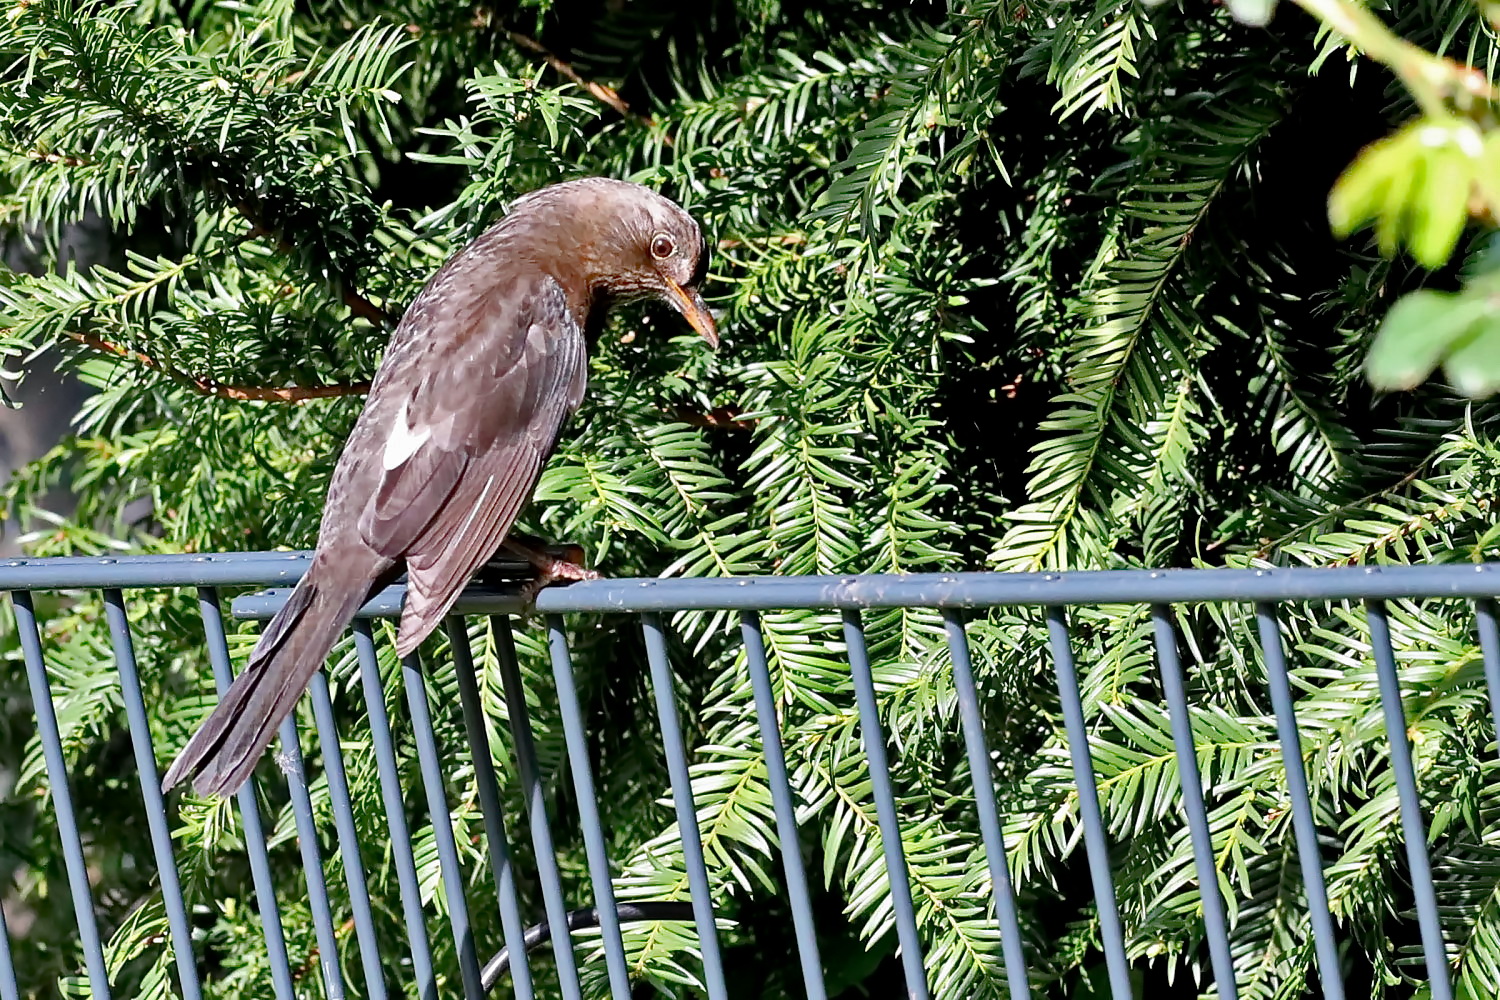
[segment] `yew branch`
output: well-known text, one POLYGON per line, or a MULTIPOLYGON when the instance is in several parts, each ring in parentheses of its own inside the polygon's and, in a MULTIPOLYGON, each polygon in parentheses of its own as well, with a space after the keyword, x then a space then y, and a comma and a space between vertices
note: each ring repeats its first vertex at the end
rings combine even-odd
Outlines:
POLYGON ((687 407, 677 406, 666 412, 674 419, 687 425, 723 430, 740 431, 754 429, 756 422, 752 419, 744 419, 740 409, 732 407, 719 407, 705 411, 695 410, 687 407))
POLYGON ((654 123, 650 117, 635 112, 613 88, 585 78, 569 63, 549 50, 537 40, 517 31, 510 31, 509 36, 516 45, 539 55, 558 73, 585 90, 602 103, 608 106, 625 118, 650 128, 654 123))
POLYGON ((164 375, 205 395, 239 401, 264 401, 293 403, 314 399, 361 395, 369 392, 370 382, 338 383, 281 387, 253 386, 226 384, 205 376, 196 376, 166 364, 142 352, 111 342, 92 334, 65 332, 65 337, 99 352, 128 360, 164 375))
MULTIPOLYGON (((398 319, 373 303, 358 291, 351 276, 345 274, 341 280, 343 301, 355 315, 365 319, 377 326, 392 326, 398 319)), ((246 240, 267 237, 274 238, 279 252, 285 254, 293 250, 293 243, 285 234, 268 223, 257 207, 246 201, 240 201, 235 204, 236 209, 253 227, 245 236, 246 240)))

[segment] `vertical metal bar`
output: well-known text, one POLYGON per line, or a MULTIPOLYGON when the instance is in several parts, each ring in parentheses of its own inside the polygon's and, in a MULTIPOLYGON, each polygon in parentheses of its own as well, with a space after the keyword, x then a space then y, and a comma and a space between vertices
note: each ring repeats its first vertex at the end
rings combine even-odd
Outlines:
POLYGON ((341 751, 341 741, 333 711, 327 678, 322 670, 313 675, 310 692, 339 844, 368 997, 385 998, 386 990, 357 831, 341 751))
POLYGON ((509 970, 516 1000, 533 1000, 534 989, 524 942, 525 925, 518 898, 514 868, 510 854, 496 775, 465 620, 460 616, 450 616, 445 623, 451 646, 465 725, 485 828, 491 867, 496 889, 504 939, 511 959, 509 970))
POLYGON ((413 653, 402 659, 403 673, 416 746, 434 832, 451 925, 458 954, 460 974, 466 1000, 483 997, 477 953, 469 918, 460 864, 422 672, 417 655, 413 653))
POLYGON ((102 946, 92 902, 85 856, 69 789, 66 764, 46 670, 33 603, 29 591, 12 591, 11 598, 24 660, 57 823, 63 849, 80 941, 85 957, 93 1000, 110 1000, 110 991, 102 946))
POLYGON ((411 839, 405 815, 405 808, 377 656, 369 620, 356 618, 352 628, 369 719, 372 743, 377 764, 404 916, 412 959, 412 975, 420 1000, 437 1000, 437 990, 411 839))
MULTIPOLYGON (((277 1000, 294 1000, 295 995, 282 925, 271 872, 268 852, 252 778, 235 794, 243 825, 247 852, 267 949, 273 988, 277 1000)), ((218 592, 215 588, 199 587, 197 593, 216 690, 221 698, 232 682, 232 673, 218 592)))
POLYGON ((1494 600, 1486 598, 1475 602, 1477 627, 1483 658, 1484 670, 1495 732, 1497 739, 1497 750, 1500 750, 1500 627, 1497 623, 1496 606, 1494 600))
POLYGON ((1079 803, 1079 808, 1112 996, 1113 1000, 1133 1000, 1123 930, 1119 917, 1105 828, 1102 817, 1079 687, 1064 607, 1052 606, 1046 612, 1051 648, 1079 803))
POLYGON ((9 933, 4 914, 3 907, 0 907, 0 1000, 19 1000, 19 989, 11 953, 9 933))
POLYGON ((1425 828, 1420 811, 1420 802, 1407 734, 1399 679, 1384 601, 1366 600, 1365 605, 1385 721, 1391 748, 1391 762, 1395 777, 1406 848, 1429 982, 1431 1000, 1452 1000, 1452 992, 1427 849, 1425 828))
POLYGON ((1220 891, 1190 715, 1178 651, 1176 630, 1170 606, 1152 605, 1151 610, 1156 648, 1176 751, 1182 791, 1199 883, 1204 922, 1216 984, 1222 997, 1235 1000, 1237 994, 1224 905, 1220 891))
POLYGON ((298 844, 301 855, 319 953, 318 958, 330 1000, 341 1000, 346 995, 337 950, 337 942, 303 762, 294 713, 288 716, 280 726, 281 753, 278 761, 287 779, 298 836, 298 844))
POLYGON ((1030 996, 1018 914, 1004 851, 1004 843, 991 774, 991 767, 973 674, 969 647, 962 619, 956 609, 944 609, 943 616, 952 661, 961 718, 983 841, 991 874, 994 898, 1001 930, 1006 975, 1011 997, 1024 1000, 1030 996))
POLYGON ((146 711, 143 699, 123 595, 119 589, 106 589, 103 593, 106 615, 137 767, 140 775, 145 811, 182 994, 185 1000, 197 1000, 201 996, 189 922, 178 876, 146 711))
MULTIPOLYGON (((590 764, 588 743, 577 693, 563 620, 558 615, 548 615, 545 620, 548 631, 549 652, 569 761, 569 768, 577 802, 613 1000, 629 1000, 631 993, 607 850, 590 764)), ((511 680, 506 681, 507 705, 520 705, 524 716, 524 701, 512 700, 523 697, 515 664, 514 648, 507 625, 504 641, 500 643, 502 669, 514 676, 514 695, 511 680)), ((525 739, 530 744, 530 731, 528 726, 525 739)))
POLYGON ((794 804, 786 766, 765 647, 759 619, 755 612, 741 612, 741 631, 747 654, 747 667, 753 689, 757 715, 767 766, 767 775, 774 808, 784 870, 806 993, 808 1000, 826 1000, 826 991, 808 885, 802 859, 794 804))
POLYGON ((645 613, 641 617, 662 737, 673 793, 673 797, 697 929, 709 1000, 727 1000, 728 993, 719 948, 711 891, 696 814, 686 748, 679 724, 663 626, 657 613, 645 613))
MULTIPOLYGON (((533 737, 509 624, 505 616, 497 616, 495 631, 497 657, 516 754, 546 916, 551 932, 551 941, 560 987, 565 1000, 581 1000, 582 990, 573 949, 562 885, 546 810, 545 790, 536 757, 533 737)), ((563 718, 567 719, 568 703, 559 690, 563 718)), ((607 915, 612 920, 616 919, 612 898, 607 915)), ((602 928, 606 917, 602 901, 599 905, 602 928)), ((590 853, 591 874, 598 875, 590 853)), ((571 751, 572 733, 566 733, 571 751)), ((586 807, 580 793, 580 811, 586 807)), ((598 900, 599 887, 596 882, 595 895, 598 900)), ((614 935, 619 935, 617 921, 614 935)), ((623 966, 623 944, 620 949, 623 966)), ((614 971, 611 967, 612 989, 614 971)))
POLYGON ((844 610, 843 627, 857 700, 864 748, 868 759, 897 931, 909 997, 913 1000, 928 1000, 929 996, 904 851, 900 837, 900 827, 870 663, 866 646, 861 615, 858 610, 844 610))
POLYGON ((1292 816, 1304 886, 1306 890, 1318 961, 1320 981, 1325 1000, 1344 1000, 1344 991, 1334 927, 1329 908, 1312 804, 1307 782, 1289 678, 1275 607, 1268 603, 1258 603, 1255 608, 1260 639, 1265 659, 1268 680, 1292 805, 1292 816))

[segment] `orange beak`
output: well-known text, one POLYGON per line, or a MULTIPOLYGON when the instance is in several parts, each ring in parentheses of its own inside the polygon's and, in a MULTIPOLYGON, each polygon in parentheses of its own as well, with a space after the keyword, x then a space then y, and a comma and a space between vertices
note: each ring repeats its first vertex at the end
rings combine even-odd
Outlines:
POLYGON ((664 279, 669 300, 688 322, 712 348, 718 348, 719 338, 714 319, 698 292, 694 289, 686 289, 668 278, 664 279))

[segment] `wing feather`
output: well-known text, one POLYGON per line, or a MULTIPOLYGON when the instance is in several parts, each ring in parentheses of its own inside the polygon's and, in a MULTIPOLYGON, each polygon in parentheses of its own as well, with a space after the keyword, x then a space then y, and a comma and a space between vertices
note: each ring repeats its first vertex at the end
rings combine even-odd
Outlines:
POLYGON ((540 278, 529 288, 493 298, 494 308, 467 316, 470 333, 461 357, 444 364, 422 366, 426 375, 394 420, 408 423, 388 429, 402 443, 420 441, 404 460, 382 471, 361 514, 360 533, 374 550, 405 556, 409 585, 397 649, 407 653, 437 626, 476 569, 494 554, 529 497, 566 418, 580 403, 586 376, 586 348, 582 331, 568 309, 561 288, 551 278, 540 278))

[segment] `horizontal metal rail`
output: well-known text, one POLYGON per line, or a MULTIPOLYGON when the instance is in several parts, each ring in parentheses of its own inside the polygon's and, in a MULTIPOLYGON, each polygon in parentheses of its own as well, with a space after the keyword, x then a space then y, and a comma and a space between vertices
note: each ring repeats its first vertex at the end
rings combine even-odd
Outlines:
MULTIPOLYGON (((1044 607, 1104 967, 1105 987, 1115 1000, 1132 997, 1131 961, 1096 778, 1067 609, 1088 604, 1147 607, 1201 903, 1206 962, 1219 997, 1236 997, 1232 917, 1219 890, 1206 789, 1201 778, 1174 605, 1248 603, 1262 651, 1318 968, 1317 989, 1326 1000, 1344 998, 1338 934, 1323 876, 1316 796, 1305 770, 1278 607, 1288 602, 1349 602, 1363 610, 1387 734, 1429 993, 1436 1000, 1453 995, 1386 603, 1411 597, 1472 600, 1492 711, 1500 723, 1500 632, 1492 599, 1500 590, 1500 564, 1319 568, 1152 570, 1066 573, 600 580, 550 588, 537 595, 565 748, 562 760, 539 756, 512 634, 512 615, 527 611, 514 584, 473 586, 455 607, 447 631, 462 716, 461 745, 441 746, 432 712, 434 680, 413 657, 383 674, 376 635, 367 619, 354 624, 354 657, 365 704, 352 735, 342 695, 318 674, 309 693, 328 816, 315 807, 294 720, 281 729, 283 780, 305 885, 302 899, 276 895, 274 858, 253 787, 236 800, 270 976, 264 993, 285 1000, 299 994, 280 912, 285 905, 308 906, 325 995, 483 996, 504 979, 520 1000, 541 996, 534 949, 550 942, 557 996, 581 999, 593 961, 598 987, 627 1000, 633 988, 622 923, 671 920, 694 938, 691 960, 707 997, 729 997, 721 925, 693 793, 694 749, 680 725, 666 614, 684 611, 738 612, 738 633, 753 694, 784 883, 798 954, 793 961, 810 1000, 827 996, 813 895, 799 842, 798 798, 788 769, 762 612, 804 608, 840 612, 828 648, 845 659, 889 893, 889 918, 906 996, 929 997, 932 973, 901 835, 904 820, 880 704, 878 652, 866 637, 866 609, 940 608, 965 759, 970 770, 998 949, 994 957, 1008 996, 1030 997, 1033 987, 1017 893, 1006 856, 991 754, 963 611, 999 607, 1044 607), (637 615, 651 685, 671 798, 681 832, 685 882, 672 900, 617 902, 609 809, 601 807, 589 726, 576 688, 564 614, 637 615), (383 806, 394 887, 385 898, 366 866, 372 845, 351 801, 350 741, 369 755, 383 806), (592 899, 569 899, 577 873, 559 866, 558 816, 549 814, 550 768, 567 768, 592 899), (490 615, 493 673, 482 692, 463 616, 490 615), (486 856, 498 910, 474 912, 466 857, 486 856), (460 774, 481 809, 481 828, 455 829, 450 793, 460 774), (412 830, 429 822, 439 878, 423 890, 412 830), (489 710, 504 705, 515 762, 495 758, 489 710), (396 913, 406 938, 399 956, 382 944, 376 923, 396 913), (335 857, 347 888, 347 909, 334 907, 325 870, 335 857), (501 773, 511 775, 523 811, 502 816, 501 773), (445 914, 451 948, 432 934, 436 912, 445 914), (479 938, 504 943, 488 962, 479 938), (599 954, 580 936, 597 927, 599 954), (530 843, 519 850, 512 836, 524 828, 530 843), (452 965, 438 968, 439 943, 452 965)), ((75 958, 95 997, 111 996, 108 937, 96 918, 88 855, 100 832, 80 830, 33 591, 102 590, 167 925, 155 946, 173 958, 178 994, 210 994, 215 967, 195 953, 191 902, 178 876, 167 806, 156 792, 159 764, 176 750, 154 744, 123 589, 194 588, 216 689, 223 692, 232 670, 219 587, 271 587, 233 600, 230 613, 241 620, 269 618, 306 570, 309 552, 0 560, 0 590, 9 590, 78 929, 75 958)), ((0 911, 0 1000, 16 996, 29 951, 0 911)), ((364 619, 398 614, 404 594, 399 584, 376 594, 360 613, 364 619)), ((525 567, 509 562, 494 565, 494 579, 520 577, 525 567)))
MULTIPOLYGON (((1294 568, 1122 570, 1042 573, 965 573, 843 576, 605 579, 548 588, 537 596, 535 609, 541 613, 715 610, 843 609, 904 607, 965 608, 1094 604, 1148 604, 1422 598, 1480 598, 1500 594, 1500 563, 1294 568)), ((291 586, 306 572, 310 552, 272 552, 33 559, 0 559, 0 591, 87 588, 157 588, 193 586, 291 586)), ((469 607, 494 609, 514 593, 505 589, 474 587, 466 595, 469 607)), ((369 612, 383 615, 402 590, 393 586, 371 601, 369 612)), ((493 565, 519 574, 524 564, 497 560, 493 565)))

